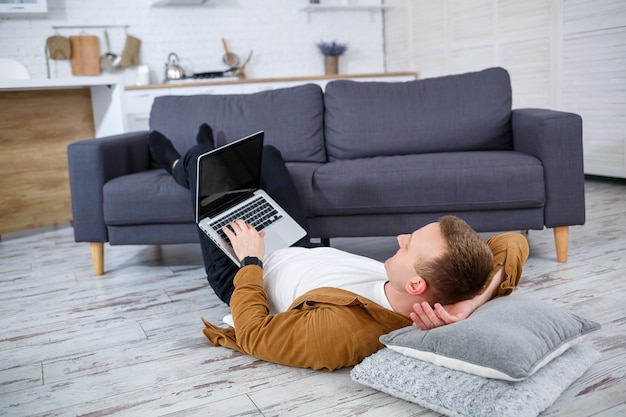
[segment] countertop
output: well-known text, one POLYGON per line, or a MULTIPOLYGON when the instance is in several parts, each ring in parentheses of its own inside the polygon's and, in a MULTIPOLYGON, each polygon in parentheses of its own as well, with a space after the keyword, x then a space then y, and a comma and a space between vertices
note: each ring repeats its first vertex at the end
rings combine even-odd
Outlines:
POLYGON ((201 79, 193 80, 189 79, 179 82, 173 82, 136 86, 125 86, 125 90, 139 90, 184 87, 236 84, 254 83, 289 82, 303 82, 317 80, 352 79, 367 78, 409 76, 417 78, 418 74, 415 72, 391 72, 383 73, 351 74, 322 75, 308 76, 280 77, 273 78, 243 79, 232 77, 201 79))
POLYGON ((5 81, 0 81, 0 90, 33 90, 52 89, 75 88, 114 85, 123 83, 123 77, 119 76, 82 76, 78 77, 73 77, 50 79, 17 80, 5 81))

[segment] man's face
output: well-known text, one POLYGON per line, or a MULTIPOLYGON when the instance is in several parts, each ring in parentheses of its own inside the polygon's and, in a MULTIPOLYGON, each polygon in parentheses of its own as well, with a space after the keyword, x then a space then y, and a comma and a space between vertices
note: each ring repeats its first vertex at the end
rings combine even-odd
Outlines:
POLYGON ((399 248, 395 255, 385 261, 385 267, 390 283, 402 286, 412 279, 416 277, 415 265, 420 262, 424 262, 444 254, 447 249, 447 244, 441 233, 439 223, 435 222, 427 225, 410 234, 397 235, 397 239, 399 248))

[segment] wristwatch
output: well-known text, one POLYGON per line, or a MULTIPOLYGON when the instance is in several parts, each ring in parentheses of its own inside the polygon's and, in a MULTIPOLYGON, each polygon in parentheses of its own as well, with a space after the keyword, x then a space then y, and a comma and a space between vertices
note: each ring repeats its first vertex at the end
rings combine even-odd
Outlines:
POLYGON ((248 257, 244 257, 240 264, 240 268, 248 265, 257 265, 262 268, 263 268, 263 263, 259 258, 251 256, 246 256, 248 257))

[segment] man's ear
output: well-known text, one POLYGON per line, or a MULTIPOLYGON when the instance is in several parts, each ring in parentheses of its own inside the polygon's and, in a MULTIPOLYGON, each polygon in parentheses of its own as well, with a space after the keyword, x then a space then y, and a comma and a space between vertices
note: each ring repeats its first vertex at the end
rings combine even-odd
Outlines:
POLYGON ((427 290, 428 286, 427 282, 419 276, 415 276, 406 284, 405 289, 407 293, 413 296, 420 295, 424 293, 427 290))

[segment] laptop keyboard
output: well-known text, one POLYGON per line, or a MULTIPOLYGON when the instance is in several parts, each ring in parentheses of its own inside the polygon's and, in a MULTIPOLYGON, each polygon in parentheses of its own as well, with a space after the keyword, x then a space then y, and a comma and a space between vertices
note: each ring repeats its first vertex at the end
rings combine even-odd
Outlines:
POLYGON ((262 196, 258 196, 243 206, 226 216, 210 224, 211 227, 224 239, 230 243, 230 241, 226 235, 222 230, 223 227, 239 219, 243 220, 247 223, 252 225, 258 232, 283 217, 262 196))

